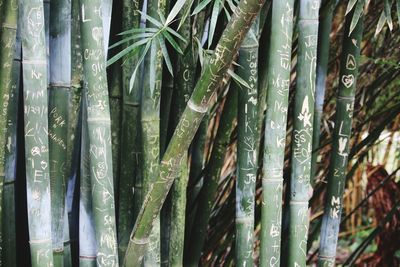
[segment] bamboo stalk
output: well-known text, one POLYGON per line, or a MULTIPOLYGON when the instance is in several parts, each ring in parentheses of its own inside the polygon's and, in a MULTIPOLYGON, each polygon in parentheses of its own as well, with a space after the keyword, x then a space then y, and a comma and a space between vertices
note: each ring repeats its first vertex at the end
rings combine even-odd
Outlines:
POLYGON ((297 63, 296 90, 294 110, 293 139, 291 161, 292 164, 289 207, 290 211, 289 240, 288 266, 306 266, 306 257, 308 230, 309 225, 308 212, 308 204, 310 187, 312 140, 313 129, 312 120, 314 115, 316 58, 317 54, 318 26, 319 1, 304 0, 300 2, 299 20, 298 24, 299 30, 297 63))
POLYGON ((258 165, 257 161, 258 141, 258 103, 257 99, 258 95, 258 51, 259 45, 258 40, 259 24, 259 20, 257 19, 247 34, 239 51, 239 54, 237 74, 249 84, 250 88, 241 87, 238 91, 238 132, 237 155, 238 153, 237 166, 236 199, 236 244, 235 248, 236 252, 236 262, 238 266, 253 266, 254 226, 255 192, 258 165))
POLYGON ((87 120, 89 136, 90 156, 90 178, 92 189, 93 212, 94 218, 97 249, 97 266, 118 266, 118 260, 116 234, 115 209, 112 162, 111 141, 110 110, 107 85, 107 80, 105 66, 105 57, 101 15, 102 2, 99 0, 81 0, 81 27, 84 75, 85 87, 84 86, 87 108, 87 120))
POLYGON ((0 262, 2 261, 4 248, 3 223, 4 198, 5 166, 5 160, 6 150, 5 150, 7 131, 6 133, 7 119, 7 108, 9 105, 10 97, 12 92, 13 70, 13 63, 17 29, 18 7, 18 2, 8 0, 4 2, 0 13, 3 13, 0 21, 1 25, 0 31, 1 35, 0 42, 1 46, 0 55, 0 62, 1 66, 0 71, 0 144, 0 262))
MULTIPOLYGON (((122 108, 121 141, 121 163, 120 161, 121 168, 119 184, 119 202, 118 235, 119 255, 121 260, 125 254, 127 245, 129 241, 129 234, 133 226, 135 216, 134 209, 134 205, 140 205, 143 201, 140 196, 139 191, 134 190, 134 183, 136 179, 139 180, 138 169, 137 153, 138 134, 139 130, 138 125, 140 106, 139 107, 140 97, 140 89, 139 82, 134 83, 132 90, 130 93, 129 82, 131 76, 137 63, 137 57, 125 58, 125 63, 122 67, 122 108), (134 198, 137 192, 139 198, 134 198)), ((139 8, 139 1, 124 0, 122 14, 122 30, 124 31, 139 27, 140 17, 137 11, 139 8)), ((128 42, 127 46, 132 44, 128 42)))
POLYGON ((87 121, 87 111, 85 95, 83 95, 82 108, 81 151, 80 174, 80 184, 79 213, 79 265, 85 267, 95 267, 96 265, 97 250, 93 214, 93 209, 91 192, 92 188, 90 177, 90 160, 89 149, 90 151, 87 121))
POLYGON ((10 85, 11 89, 9 96, 8 107, 4 106, 2 107, 7 108, 7 115, 4 117, 7 118, 5 141, 5 159, 4 188, 3 205, 4 219, 2 223, 3 244, 1 244, 3 257, 1 261, 4 266, 17 266, 16 249, 16 225, 15 186, 17 162, 17 133, 18 115, 20 88, 21 62, 21 51, 20 28, 18 26, 15 48, 10 85))
POLYGON ((66 165, 67 161, 67 141, 68 137, 67 133, 68 119, 68 101, 64 100, 69 98, 71 83, 71 27, 70 23, 71 19, 71 2, 63 0, 50 2, 50 17, 49 21, 50 29, 49 33, 50 59, 50 67, 49 106, 49 131, 48 129, 49 141, 50 177, 51 184, 50 188, 52 197, 52 235, 54 266, 63 266, 64 258, 64 230, 66 184, 68 179, 69 170, 66 165))
MULTIPOLYGON (((181 27, 178 32, 188 41, 187 44, 180 42, 180 47, 184 53, 183 55, 178 55, 177 62, 177 69, 174 81, 174 89, 172 97, 171 114, 171 122, 169 125, 171 132, 175 129, 181 117, 187 102, 194 88, 195 66, 193 55, 193 50, 191 38, 191 26, 189 15, 184 22, 180 21, 181 27)), ((183 266, 184 246, 185 231, 186 209, 186 193, 189 176, 188 154, 186 152, 183 159, 181 168, 172 187, 171 200, 171 219, 169 249, 169 266, 183 266)), ((180 18, 184 17, 183 11, 191 4, 188 0, 182 8, 183 12, 179 14, 180 18)))
POLYGON ((321 121, 323 112, 324 97, 325 93, 327 72, 328 71, 330 40, 330 35, 332 24, 333 12, 337 1, 330 1, 328 6, 323 10, 321 9, 319 20, 318 42, 317 57, 316 78, 315 101, 313 124, 313 134, 311 168, 311 185, 314 186, 316 181, 317 162, 317 158, 319 154, 321 121))
POLYGON ((336 250, 341 214, 343 196, 349 151, 349 141, 351 134, 351 129, 357 76, 359 63, 360 51, 363 29, 363 17, 360 17, 352 33, 348 34, 353 15, 353 11, 346 16, 346 25, 343 43, 343 49, 341 57, 339 89, 337 99, 337 103, 334 134, 332 147, 333 147, 328 176, 328 187, 324 212, 321 229, 321 239, 318 266, 334 266, 335 262, 336 250))
POLYGON ((23 57, 24 111, 25 145, 26 163, 27 196, 28 210, 28 221, 32 266, 49 266, 53 265, 52 245, 51 234, 51 211, 49 170, 50 166, 48 151, 48 117, 47 110, 48 106, 47 95, 47 76, 46 45, 44 27, 44 10, 43 1, 39 0, 21 0, 21 7, 22 28, 21 32, 23 57))
POLYGON ((265 126, 263 168, 263 177, 262 181, 263 195, 261 225, 261 266, 279 265, 280 261, 280 256, 282 208, 283 171, 284 163, 288 100, 290 82, 291 60, 294 0, 283 1, 275 0, 272 4, 271 36, 282 36, 282 38, 271 38, 269 50, 267 86, 267 108, 265 126))
MULTIPOLYGON (((141 134, 142 142, 143 166, 142 164, 143 176, 143 181, 144 193, 147 194, 159 175, 160 147, 160 100, 162 81, 163 62, 161 49, 158 43, 154 41, 151 44, 150 52, 146 56, 144 63, 144 72, 141 105, 141 117, 142 132, 141 134)), ((161 261, 160 248, 160 220, 158 216, 150 236, 150 243, 144 261, 144 266, 159 266, 161 261)), ((159 13, 165 15, 166 4, 166 0, 148 0, 147 11, 148 15, 154 18, 159 18, 159 13)), ((154 26, 151 22, 147 22, 148 27, 154 26)))
POLYGON ((196 213, 194 217, 194 223, 190 237, 191 242, 187 243, 186 251, 185 266, 197 266, 198 264, 207 234, 207 227, 214 203, 217 191, 226 151, 227 146, 230 140, 231 134, 233 130, 233 123, 237 113, 238 89, 234 83, 227 94, 222 114, 220 120, 212 151, 210 157, 209 163, 206 168, 206 174, 203 179, 203 185, 198 197, 196 213))
POLYGON ((186 152, 208 107, 209 101, 217 88, 238 49, 244 37, 264 3, 264 0, 242 0, 235 10, 235 12, 221 37, 214 54, 196 86, 177 127, 161 162, 159 175, 146 196, 139 215, 131 234, 131 238, 124 261, 124 265, 129 266, 137 266, 142 259, 142 256, 146 247, 151 230, 175 177, 185 152, 186 152))

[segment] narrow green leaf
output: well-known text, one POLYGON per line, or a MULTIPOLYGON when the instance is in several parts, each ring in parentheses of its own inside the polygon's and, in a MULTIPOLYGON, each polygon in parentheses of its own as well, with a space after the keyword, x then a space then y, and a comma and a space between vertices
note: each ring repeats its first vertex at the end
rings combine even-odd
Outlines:
POLYGON ((178 14, 179 13, 186 2, 188 0, 177 0, 177 1, 171 10, 166 20, 165 26, 166 25, 167 25, 172 22, 172 21, 178 14))
POLYGON ((157 11, 157 12, 163 25, 167 25, 165 16, 164 15, 162 11, 160 10, 157 11))
POLYGON ((223 9, 228 20, 232 19, 231 18, 231 16, 229 12, 225 6, 223 6, 223 9))
POLYGON ((178 38, 184 42, 184 44, 187 44, 187 40, 181 35, 172 29, 168 27, 165 29, 170 33, 178 38))
POLYGON ((129 84, 129 93, 131 93, 134 84, 137 71, 141 65, 150 47, 151 43, 152 42, 148 42, 143 50, 143 52, 140 57, 135 67, 134 71, 131 76, 129 84))
POLYGON ((357 2, 357 0, 350 0, 347 6, 346 12, 345 15, 346 15, 352 10, 354 6, 357 2))
POLYGON ((362 14, 365 3, 365 0, 359 0, 355 8, 352 19, 349 32, 349 37, 350 35, 356 26, 362 14))
POLYGON ((194 0, 189 0, 191 1, 189 5, 186 5, 184 8, 184 12, 183 10, 182 15, 180 19, 179 25, 177 29, 178 31, 180 28, 186 20, 188 16, 190 13, 191 8, 194 2, 194 0))
POLYGON ((388 24, 390 31, 394 30, 393 29, 393 23, 391 15, 391 10, 392 2, 389 2, 389 0, 385 0, 384 3, 384 10, 386 18, 386 20, 388 24))
POLYGON ((208 47, 210 47, 212 43, 218 18, 219 13, 220 9, 220 0, 215 0, 211 16, 209 31, 208 42, 208 47))
POLYGON ((160 45, 164 60, 165 60, 169 73, 170 71, 171 76, 173 76, 173 72, 172 65, 168 52, 165 42, 164 38, 162 36, 158 36, 158 40, 160 45))
POLYGON ((244 86, 247 88, 251 89, 251 88, 248 83, 244 80, 238 75, 233 71, 230 69, 228 69, 227 73, 232 77, 234 81, 238 83, 239 85, 243 85, 244 86))
POLYGON ((201 44, 200 40, 197 38, 196 37, 197 48, 198 46, 198 51, 199 59, 201 67, 203 67, 204 58, 203 55, 204 51, 201 44))
POLYGON ((150 32, 154 32, 152 33, 159 31, 159 29, 157 28, 136 28, 134 29, 129 30, 125 31, 124 31, 118 34, 119 35, 123 35, 139 33, 150 32))
POLYGON ((211 1, 212 0, 204 0, 198 4, 192 14, 193 15, 194 15, 198 13, 204 9, 211 1))
POLYGON ((231 1, 233 0, 227 0, 225 1, 229 4, 228 5, 232 11, 233 13, 235 11, 236 7, 236 5, 231 1))
POLYGON ((183 54, 183 52, 179 45, 174 39, 168 31, 165 31, 162 33, 164 36, 168 41, 171 45, 178 53, 183 54))
POLYGON ((374 37, 375 36, 376 37, 381 31, 386 22, 386 19, 384 11, 383 11, 380 16, 375 33, 374 37))
POLYGON ((139 46, 144 44, 152 40, 150 39, 152 38, 147 38, 140 40, 131 45, 124 49, 120 52, 107 61, 107 67, 114 63, 124 56, 128 54, 134 49, 139 46))
POLYGON ((115 43, 108 48, 111 49, 123 44, 132 40, 142 38, 152 37, 156 33, 148 32, 143 32, 145 33, 141 33, 133 35, 127 38, 125 38, 115 43))
POLYGON ((146 18, 146 20, 150 21, 152 23, 156 26, 160 28, 163 28, 163 25, 156 19, 138 10, 139 13, 146 18))

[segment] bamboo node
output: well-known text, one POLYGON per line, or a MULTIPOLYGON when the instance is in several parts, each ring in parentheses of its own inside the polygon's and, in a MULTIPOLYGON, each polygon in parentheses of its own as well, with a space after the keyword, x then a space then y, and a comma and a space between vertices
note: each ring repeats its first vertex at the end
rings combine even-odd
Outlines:
POLYGON ((290 203, 290 205, 308 205, 308 201, 295 201, 291 200, 290 203))
POLYGON ((45 60, 39 60, 41 59, 33 60, 27 60, 25 59, 21 61, 23 62, 21 63, 26 64, 42 65, 46 65, 47 67, 47 61, 45 60))
POLYGON ((204 107, 200 105, 196 105, 191 99, 187 102, 187 106, 194 111, 198 113, 206 113, 208 109, 207 107, 204 107))
POLYGON ((50 243, 53 241, 50 239, 42 239, 38 240, 30 240, 29 243, 32 244, 39 244, 50 243))
POLYGON ((132 239, 131 237, 131 242, 138 245, 145 245, 149 243, 150 241, 150 239, 148 238, 144 238, 138 239, 134 237, 132 239))
POLYGON ((17 30, 17 25, 11 24, 4 22, 2 25, 3 28, 14 29, 12 30, 17 30))

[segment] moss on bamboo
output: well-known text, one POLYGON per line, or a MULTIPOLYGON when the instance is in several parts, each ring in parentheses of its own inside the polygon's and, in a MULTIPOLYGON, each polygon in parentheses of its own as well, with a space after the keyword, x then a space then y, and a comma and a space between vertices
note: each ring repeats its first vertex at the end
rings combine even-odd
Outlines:
POLYGON ((363 17, 360 18, 353 32, 349 35, 349 29, 352 18, 353 12, 346 16, 345 32, 343 42, 343 49, 340 63, 339 90, 336 104, 335 127, 333 135, 332 154, 330 161, 328 180, 328 186, 324 211, 321 229, 321 239, 318 266, 335 266, 335 260, 342 206, 343 196, 349 152, 349 142, 351 135, 351 130, 355 93, 359 62, 361 44, 363 29, 363 17))
POLYGON ((105 59, 103 39, 103 34, 101 10, 102 5, 100 0, 81 0, 81 27, 83 58, 84 76, 85 85, 84 92, 86 98, 90 153, 90 177, 92 189, 93 210, 97 248, 97 262, 98 266, 118 266, 115 214, 115 205, 113 179, 111 143, 110 108, 109 103, 105 65, 105 59))
POLYGON ((269 50, 268 63, 268 68, 269 74, 267 78, 267 108, 265 124, 263 167, 263 177, 262 181, 263 195, 261 225, 261 266, 279 265, 280 258, 282 206, 283 172, 284 162, 289 89, 290 83, 291 60, 293 21, 293 10, 294 0, 289 0, 285 1, 275 0, 272 4, 271 36, 281 36, 281 38, 271 38, 269 50))

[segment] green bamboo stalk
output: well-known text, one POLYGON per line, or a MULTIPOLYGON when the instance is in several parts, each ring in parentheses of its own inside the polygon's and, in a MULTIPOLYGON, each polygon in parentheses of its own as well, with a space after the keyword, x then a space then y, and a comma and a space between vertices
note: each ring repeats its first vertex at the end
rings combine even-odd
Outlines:
POLYGON ((268 62, 267 66, 268 72, 267 82, 266 86, 268 91, 266 100, 267 108, 265 123, 264 149, 263 164, 263 177, 262 181, 263 195, 261 225, 261 249, 260 266, 269 266, 280 265, 280 258, 282 206, 283 173, 285 150, 286 130, 288 106, 288 100, 290 81, 291 61, 292 41, 294 1, 290 0, 284 1, 274 0, 272 5, 271 31, 270 36, 282 36, 282 38, 271 38, 270 42, 268 62))
POLYGON ((206 174, 203 179, 203 185, 198 197, 196 213, 194 217, 194 223, 189 240, 192 242, 187 242, 186 253, 185 266, 198 266, 199 261, 207 234, 207 229, 208 223, 214 204, 219 182, 227 147, 228 146, 233 128, 233 123, 237 113, 238 89, 236 84, 232 84, 232 87, 227 94, 226 99, 214 143, 209 162, 207 166, 206 174))
MULTIPOLYGON (((134 181, 141 178, 137 174, 138 169, 136 155, 139 129, 138 125, 140 106, 139 108, 140 96, 140 89, 139 82, 134 83, 132 91, 129 90, 130 78, 137 63, 137 57, 124 58, 125 63, 122 67, 122 113, 121 136, 121 152, 120 162, 121 168, 119 184, 119 207, 118 230, 118 246, 119 258, 122 259, 125 254, 127 245, 129 241, 129 235, 134 223, 134 204, 141 205, 143 199, 134 199, 134 195, 140 191, 134 191, 134 181)), ((139 8, 139 1, 124 0, 122 12, 122 30, 124 31, 135 28, 139 28, 140 17, 137 11, 139 8)))
POLYGON ((292 153, 291 158, 292 163, 290 200, 289 207, 290 211, 289 240, 288 266, 306 266, 306 259, 307 241, 309 221, 308 216, 308 203, 310 187, 311 156, 313 127, 312 122, 314 111, 315 76, 317 51, 318 27, 319 1, 308 0, 304 0, 300 2, 300 9, 298 25, 299 29, 297 63, 296 90, 294 112, 292 153))
MULTIPOLYGON (((143 173, 143 185, 145 195, 149 192, 152 185, 159 175, 160 147, 160 100, 162 81, 163 60, 161 48, 157 42, 152 42, 150 50, 145 59, 144 64, 144 72, 142 93, 141 106, 142 143, 143 163, 142 167, 143 173)), ((160 249, 160 220, 158 216, 156 222, 150 237, 150 243, 144 261, 144 266, 158 266, 161 260, 160 249)), ((147 9, 148 15, 154 18, 158 18, 160 13, 165 14, 166 0, 152 0, 148 2, 147 9)), ((154 26, 152 23, 148 22, 148 26, 154 26)))
POLYGON ((66 184, 68 179, 69 170, 66 165, 67 161, 68 117, 68 101, 71 85, 71 32, 71 2, 58 0, 50 2, 50 19, 49 23, 50 27, 49 35, 50 57, 50 67, 49 108, 49 148, 51 192, 52 198, 52 232, 53 250, 54 266, 63 266, 64 258, 64 229, 66 184))
POLYGON ((44 27, 44 10, 43 1, 39 0, 21 0, 21 7, 22 28, 21 32, 23 56, 24 112, 25 144, 28 216, 28 221, 32 266, 53 266, 53 261, 51 231, 51 211, 49 170, 50 166, 48 151, 49 151, 47 133, 48 135, 48 117, 47 110, 48 106, 47 95, 47 74, 46 47, 44 27))
POLYGON ((360 17, 353 31, 349 35, 349 30, 353 12, 346 16, 346 22, 340 66, 340 73, 339 90, 337 98, 337 103, 334 134, 333 133, 332 155, 331 157, 328 178, 328 186, 325 206, 321 229, 321 239, 318 266, 334 266, 341 214, 343 196, 349 151, 349 141, 351 134, 351 130, 356 84, 356 79, 358 71, 361 44, 363 29, 363 17, 360 17))
POLYGON ((115 214, 115 209, 112 162, 111 142, 110 109, 108 96, 107 81, 105 65, 105 56, 103 38, 101 9, 102 5, 100 0, 81 0, 81 27, 84 75, 87 110, 87 120, 89 136, 90 156, 90 178, 92 189, 93 212, 94 218, 97 249, 97 266, 118 266, 115 214))
POLYGON ((1 261, 4 266, 10 266, 12 267, 17 265, 16 252, 16 227, 15 186, 17 162, 17 134, 18 114, 20 85, 21 63, 21 50, 20 27, 18 27, 17 32, 11 81, 11 91, 10 91, 6 117, 7 119, 5 142, 5 161, 4 188, 3 205, 4 219, 2 224, 3 240, 2 249, 3 257, 1 261))
POLYGON ((2 262, 4 246, 3 225, 3 210, 4 205, 3 201, 4 197, 5 165, 6 143, 7 109, 9 105, 10 97, 12 91, 13 69, 13 63, 15 47, 17 27, 18 9, 18 2, 8 0, 3 3, 1 11, 3 21, 0 20, 1 26, 0 32, 1 34, 0 43, 1 47, 0 54, 0 115, 0 190, 0 263, 2 262))
MULTIPOLYGON (((195 66, 193 55, 191 36, 191 26, 189 15, 184 21, 179 21, 181 26, 179 32, 188 42, 179 42, 180 47, 184 53, 183 55, 177 55, 177 68, 174 81, 174 88, 172 98, 171 112, 170 132, 173 132, 179 121, 188 100, 194 88, 195 66)), ((185 231, 186 209, 186 191, 189 177, 188 154, 186 153, 183 157, 181 169, 178 174, 172 187, 171 195, 170 228, 169 239, 168 260, 169 266, 183 266, 183 260, 185 231)), ((178 16, 182 19, 184 15, 185 9, 190 8, 191 2, 187 1, 178 16)))
POLYGON ((124 261, 124 265, 129 266, 137 266, 142 259, 148 240, 151 230, 175 177, 176 173, 179 169, 181 161, 190 144, 209 105, 209 101, 216 90, 232 61, 234 56, 238 50, 243 39, 264 3, 264 0, 242 0, 236 9, 216 48, 215 52, 200 78, 188 103, 161 162, 159 175, 156 179, 146 197, 137 220, 131 234, 131 238, 124 261))
POLYGON ((319 18, 319 24, 317 57, 316 78, 315 101, 313 124, 313 133, 311 169, 311 185, 314 186, 316 181, 315 179, 317 167, 317 158, 319 154, 321 119, 322 119, 324 99, 326 84, 326 80, 329 60, 330 36, 332 25, 333 12, 337 1, 329 1, 329 5, 323 11, 321 10, 319 18))
POLYGON ((72 265, 71 245, 69 229, 68 211, 67 206, 67 198, 65 198, 65 202, 64 206, 66 207, 64 210, 64 215, 63 222, 64 220, 63 235, 64 240, 63 243, 64 249, 63 266, 66 267, 71 267, 72 265))
POLYGON ((236 244, 235 248, 236 252, 236 262, 238 266, 253 266, 254 228, 255 190, 258 166, 257 162, 258 124, 258 103, 257 99, 258 95, 258 52, 259 44, 258 42, 259 20, 257 19, 247 34, 239 51, 237 74, 249 84, 249 88, 242 87, 238 91, 238 132, 237 155, 238 153, 237 168, 236 197, 236 216, 235 220, 236 226, 236 244))
POLYGON ((79 210, 79 265, 85 267, 95 267, 96 263, 97 251, 93 213, 93 209, 91 192, 92 188, 90 177, 90 157, 89 153, 90 148, 89 141, 87 119, 86 102, 85 95, 83 95, 82 108, 81 150, 80 175, 80 187, 79 210))
POLYGON ((102 23, 103 35, 104 51, 105 59, 107 59, 108 53, 109 42, 111 25, 112 14, 113 0, 101 0, 101 5, 102 23))
MULTIPOLYGON (((112 148, 113 177, 114 191, 114 196, 118 199, 119 190, 118 186, 121 170, 120 166, 121 156, 121 118, 122 104, 121 106, 122 98, 121 86, 122 81, 121 79, 122 77, 120 69, 120 65, 114 64, 111 68, 111 78, 109 84, 109 96, 110 106, 111 128, 111 132, 112 140, 111 138, 112 148)), ((116 205, 118 211, 119 205, 117 201, 116 205)))

